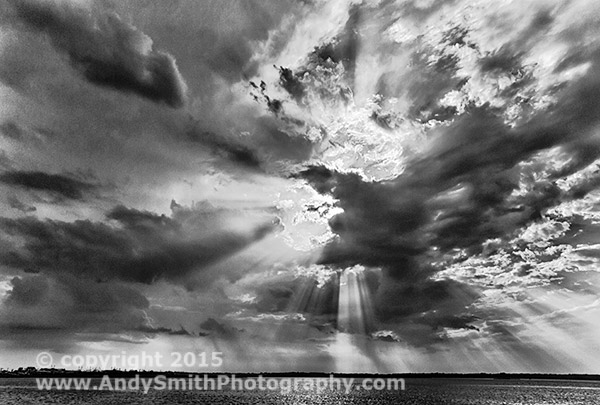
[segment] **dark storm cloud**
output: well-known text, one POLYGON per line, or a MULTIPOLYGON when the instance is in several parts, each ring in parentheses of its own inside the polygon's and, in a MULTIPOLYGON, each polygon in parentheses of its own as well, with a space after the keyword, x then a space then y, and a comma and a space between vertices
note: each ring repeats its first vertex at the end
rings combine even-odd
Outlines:
POLYGON ((24 131, 13 121, 5 121, 0 127, 0 131, 7 137, 11 139, 18 140, 22 139, 24 135, 24 131))
POLYGON ((11 171, 0 174, 0 182, 10 185, 24 188, 49 192, 65 198, 78 200, 82 199, 87 192, 94 190, 96 186, 90 183, 74 179, 64 175, 52 174, 36 171, 11 171))
POLYGON ((434 280, 428 279, 426 274, 408 280, 384 274, 381 285, 374 295, 374 303, 375 313, 383 328, 392 328, 401 340, 418 347, 430 347, 445 340, 444 329, 454 329, 477 330, 473 324, 478 318, 472 314, 472 306, 480 296, 479 291, 464 283, 449 279, 434 280))
POLYGON ((166 327, 158 326, 154 327, 149 325, 143 325, 135 330, 147 335, 153 336, 159 334, 164 334, 174 336, 208 336, 208 334, 200 333, 201 334, 196 334, 187 330, 182 326, 178 329, 174 329, 166 327))
POLYGON ((25 127, 18 123, 12 120, 5 120, 0 126, 0 134, 6 138, 11 140, 20 142, 24 144, 38 144, 55 137, 57 135, 52 131, 46 128, 39 127, 29 128, 25 127))
POLYGON ((307 134, 309 127, 306 122, 291 115, 286 112, 282 101, 269 96, 266 91, 266 85, 263 81, 260 86, 250 80, 249 94, 257 102, 266 106, 266 114, 247 116, 246 108, 239 105, 240 111, 231 111, 224 107, 223 116, 228 123, 224 122, 217 125, 209 120, 193 120, 186 131, 184 140, 192 142, 205 148, 217 156, 222 158, 224 162, 216 162, 217 166, 237 165, 244 170, 263 171, 268 171, 271 163, 285 161, 300 162, 310 159, 315 143, 307 134), (225 130, 221 126, 233 126, 238 131, 225 130), (235 132, 239 134, 249 133, 253 136, 238 136, 235 132))
POLYGON ((75 301, 76 306, 85 311, 111 311, 119 308, 123 305, 138 308, 147 308, 149 304, 147 300, 135 290, 125 285, 114 283, 103 283, 89 280, 69 275, 41 275, 15 277, 11 280, 12 288, 6 299, 10 305, 29 306, 37 305, 50 299, 63 300, 64 297, 51 295, 50 283, 56 283, 52 288, 58 287, 67 291, 68 296, 75 301))
POLYGON ((486 73, 503 74, 513 74, 523 67, 521 60, 527 51, 537 43, 538 38, 551 28, 551 25, 555 18, 549 10, 541 10, 533 17, 528 26, 519 33, 517 37, 500 48, 484 56, 479 62, 482 72, 486 73))
POLYGON ((17 17, 30 28, 47 34, 56 49, 67 54, 73 67, 89 81, 95 84, 133 93, 157 102, 164 102, 172 107, 181 107, 185 101, 186 86, 171 55, 152 49, 152 40, 134 27, 124 22, 115 14, 107 14, 95 9, 91 11, 71 5, 65 2, 23 0, 15 1, 10 1, 15 10, 17 17))
POLYGON ((36 211, 36 207, 28 205, 19 200, 16 196, 10 194, 7 198, 8 205, 12 208, 20 211, 24 213, 28 213, 36 211))
POLYGON ((277 35, 283 18, 299 11, 301 7, 293 1, 284 0, 276 2, 265 0, 232 0, 225 7, 220 0, 205 0, 200 4, 194 0, 185 0, 174 2, 160 2, 151 4, 144 0, 134 0, 127 2, 119 2, 113 5, 122 14, 132 15, 135 20, 137 14, 141 14, 146 18, 139 18, 139 24, 147 34, 156 39, 157 44, 162 48, 167 49, 176 57, 182 73, 197 96, 212 95, 220 89, 211 76, 215 75, 229 83, 233 83, 252 76, 256 73, 258 65, 255 45, 261 41, 266 41, 270 35, 277 35))
POLYGON ((26 278, 14 277, 11 281, 12 289, 6 300, 8 304, 14 303, 25 306, 29 306, 37 304, 45 298, 49 288, 47 279, 42 276, 31 276, 26 278))
POLYGON ((236 336, 240 331, 224 323, 220 322, 213 318, 209 318, 200 324, 200 330, 206 331, 210 334, 219 336, 225 338, 232 338, 236 336))
MULTIPOLYGON (((455 315, 447 312, 442 315, 434 314, 430 312, 423 315, 415 315, 404 318, 400 318, 396 317, 396 323, 385 324, 385 328, 389 328, 394 331, 394 335, 377 334, 374 336, 380 340, 392 341, 400 341, 408 344, 412 346, 434 351, 439 350, 439 344, 448 343, 451 339, 448 337, 447 330, 455 330, 472 331, 478 335, 481 330, 472 324, 480 320, 472 315, 455 315)), ((441 305, 437 308, 443 308, 441 305)), ((455 338, 451 338, 456 342, 455 338)))
MULTIPOLYGON (((411 63, 414 67, 410 75, 412 80, 408 87, 408 94, 412 102, 410 110, 411 118, 426 121, 433 119, 442 121, 452 118, 455 114, 455 108, 441 106, 439 102, 443 95, 452 90, 458 90, 466 83, 467 79, 456 75, 458 59, 455 55, 435 55, 437 60, 433 62, 429 61, 430 54, 424 53, 414 53, 411 63)), ((387 83, 387 74, 380 79, 380 88, 385 96, 391 96, 403 86, 402 79, 398 82, 392 73, 392 83, 387 83)))
POLYGON ((477 330, 479 329, 471 324, 479 319, 474 316, 456 316, 452 315, 444 316, 436 315, 434 316, 425 317, 425 322, 431 325, 435 329, 445 328, 458 329, 466 329, 477 330))
POLYGON ((509 74, 521 68, 521 60, 522 56, 506 46, 481 59, 480 63, 482 72, 486 73, 505 74, 509 74))
POLYGON ((190 141, 199 143, 210 149, 212 153, 238 165, 252 169, 260 170, 261 161, 256 150, 253 150, 251 147, 233 139, 229 139, 224 136, 220 136, 210 131, 202 131, 198 125, 186 132, 187 137, 190 141))
POLYGON ((300 80, 299 74, 295 74, 291 69, 283 67, 279 67, 279 85, 290 94, 291 97, 298 102, 301 103, 303 99, 306 94, 306 88, 304 84, 300 80))
MULTIPOLYGON (((460 69, 460 60, 458 49, 475 48, 477 46, 469 41, 469 30, 462 26, 458 25, 444 32, 439 44, 433 45, 422 41, 418 37, 411 45, 414 50, 410 55, 409 65, 404 73, 399 74, 393 70, 381 73, 377 81, 375 92, 386 98, 392 98, 405 93, 410 103, 408 113, 409 117, 421 122, 427 122, 431 120, 445 121, 454 118, 457 112, 455 107, 443 105, 440 100, 449 92, 454 90, 460 91, 470 78, 461 74, 460 69)), ((384 51, 392 54, 402 49, 400 45, 394 44, 384 51)))
POLYGON ((6 235, 16 241, 11 248, 0 253, 0 262, 21 269, 31 268, 53 273, 69 273, 100 280, 118 279, 152 284, 156 279, 183 280, 195 270, 201 269, 241 250, 277 229, 273 214, 257 214, 252 219, 247 214, 244 219, 256 221, 254 226, 248 226, 248 231, 232 231, 222 222, 242 214, 215 209, 211 211, 194 211, 176 207, 171 217, 119 206, 107 214, 108 219, 115 221, 114 226, 105 223, 80 220, 72 222, 45 220, 29 217, 13 219, 0 218, 0 226, 6 235))
MULTIPOLYGON (((519 186, 518 164, 527 160, 535 153, 557 145, 569 145, 584 141, 600 120, 600 106, 596 101, 600 96, 599 53, 597 52, 588 74, 557 93, 558 102, 546 111, 541 111, 519 126, 511 127, 504 123, 498 113, 488 106, 472 109, 435 133, 431 147, 409 161, 403 174, 392 180, 366 183, 358 174, 336 172, 323 167, 312 167, 299 174, 321 193, 328 193, 339 200, 338 205, 345 211, 330 219, 330 228, 340 237, 324 248, 321 262, 343 266, 358 264, 382 267, 390 283, 398 282, 388 295, 383 288, 378 291, 380 312, 393 314, 422 311, 444 302, 441 298, 456 287, 434 283, 427 278, 438 270, 428 264, 435 255, 463 249, 472 254, 482 252, 482 243, 489 239, 509 237, 522 226, 540 218, 542 211, 563 201, 582 197, 600 184, 594 177, 564 194, 552 183, 547 181, 537 184, 523 197, 510 196, 519 186), (415 296, 429 296, 425 291, 434 290, 431 301, 410 301, 394 304, 395 297, 409 296, 410 287, 416 290, 415 296)), ((472 302, 476 294, 464 302, 472 302)))
POLYGON ((0 335, 14 346, 37 348, 51 346, 55 349, 66 349, 81 338, 81 333, 95 333, 98 340, 122 339, 119 334, 132 333, 147 326, 147 318, 144 311, 149 307, 148 300, 133 287, 117 282, 101 283, 74 275, 62 274, 39 274, 41 275, 14 277, 11 281, 11 289, 5 299, 0 314, 0 335))
POLYGON ((331 229, 341 237, 340 241, 333 242, 327 246, 321 259, 325 263, 335 263, 349 265, 358 263, 375 266, 397 263, 405 264, 407 268, 412 267, 407 265, 414 257, 426 250, 425 244, 414 237, 413 233, 427 221, 426 210, 419 195, 403 194, 396 197, 396 190, 390 185, 383 183, 366 183, 356 174, 344 174, 336 173, 322 167, 313 167, 300 174, 305 178, 321 193, 330 193, 339 200, 339 206, 344 209, 344 213, 337 215, 330 220, 331 229))
POLYGON ((475 301, 478 295, 474 290, 462 283, 452 280, 422 280, 408 283, 403 280, 388 280, 379 289, 376 299, 378 314, 381 320, 386 321, 404 318, 411 315, 424 313, 428 323, 434 323, 438 326, 449 326, 456 314, 475 301))
POLYGON ((338 306, 338 297, 339 279, 337 275, 319 287, 317 280, 310 278, 300 277, 292 280, 284 281, 279 280, 275 283, 265 282, 256 290, 257 300, 252 307, 261 313, 277 313, 286 312, 301 313, 313 317, 324 316, 337 314, 338 306))

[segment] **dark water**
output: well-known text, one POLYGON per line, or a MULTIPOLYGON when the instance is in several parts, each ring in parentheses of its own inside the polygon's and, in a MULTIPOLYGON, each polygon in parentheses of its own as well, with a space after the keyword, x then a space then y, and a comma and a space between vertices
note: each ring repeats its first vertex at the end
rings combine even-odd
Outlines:
POLYGON ((478 405, 523 404, 563 404, 600 405, 600 382, 513 380, 479 380, 407 379, 405 391, 368 391, 354 390, 348 394, 339 391, 317 394, 304 391, 285 393, 270 391, 162 391, 152 390, 146 394, 135 391, 118 392, 104 391, 80 391, 38 390, 34 379, 0 379, 0 404, 28 405, 33 404, 112 404, 308 404, 425 404, 429 405, 460 404, 478 405))

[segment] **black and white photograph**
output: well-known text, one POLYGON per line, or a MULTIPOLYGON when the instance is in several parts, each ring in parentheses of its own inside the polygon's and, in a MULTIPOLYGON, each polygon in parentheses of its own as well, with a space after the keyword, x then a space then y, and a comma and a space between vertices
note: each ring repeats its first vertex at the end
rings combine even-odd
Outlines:
POLYGON ((0 404, 263 404, 600 405, 600 2, 591 0, 0 0, 0 404))

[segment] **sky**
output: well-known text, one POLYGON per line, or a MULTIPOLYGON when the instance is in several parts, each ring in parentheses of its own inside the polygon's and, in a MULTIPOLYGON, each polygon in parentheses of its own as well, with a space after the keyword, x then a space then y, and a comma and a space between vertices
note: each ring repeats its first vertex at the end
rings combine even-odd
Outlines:
POLYGON ((600 373, 600 10, 592 0, 498 0, 281 0, 178 1, 126 0, 6 0, 0 8, 0 369, 33 365, 42 350, 55 356, 157 353, 222 353, 223 364, 208 371, 466 372, 600 373))

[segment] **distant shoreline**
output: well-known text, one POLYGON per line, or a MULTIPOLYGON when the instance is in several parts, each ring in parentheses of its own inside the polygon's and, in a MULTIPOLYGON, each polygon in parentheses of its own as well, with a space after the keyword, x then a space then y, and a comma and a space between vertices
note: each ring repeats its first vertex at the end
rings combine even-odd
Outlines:
POLYGON ((243 377, 256 377, 260 375, 265 377, 298 378, 329 378, 330 376, 352 378, 392 377, 410 379, 475 379, 498 380, 539 380, 546 381, 551 380, 600 381, 600 374, 559 374, 515 373, 392 373, 388 374, 370 373, 284 372, 219 372, 178 371, 130 370, 71 370, 50 368, 46 369, 40 369, 29 367, 10 370, 0 370, 0 378, 73 377, 79 377, 100 378, 107 375, 111 377, 129 377, 137 375, 145 377, 151 377, 162 375, 176 377, 195 375, 205 375, 209 378, 216 378, 220 375, 243 377))

